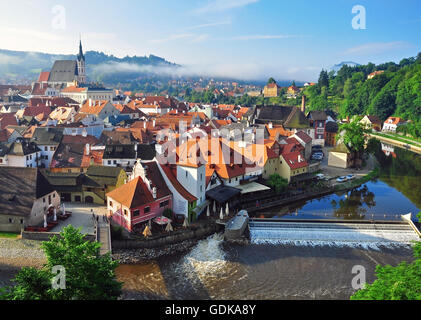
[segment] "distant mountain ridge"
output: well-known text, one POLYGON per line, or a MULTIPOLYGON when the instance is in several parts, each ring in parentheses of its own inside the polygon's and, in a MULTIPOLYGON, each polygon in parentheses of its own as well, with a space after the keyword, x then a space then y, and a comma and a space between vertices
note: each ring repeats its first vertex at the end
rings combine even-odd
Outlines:
POLYGON ((354 67, 362 65, 355 62, 349 61, 344 61, 346 62, 342 62, 333 66, 330 70, 335 72, 336 74, 344 65, 348 65, 350 67, 354 67))
MULTIPOLYGON (((15 51, 0 49, 0 78, 4 81, 33 81, 37 80, 38 76, 41 71, 49 71, 56 60, 76 60, 76 55, 52 54, 35 52, 15 51)), ((136 56, 120 58, 97 51, 87 51, 85 55, 87 66, 88 77, 91 77, 90 81, 95 81, 104 76, 100 71, 99 66, 114 66, 119 65, 130 66, 135 65, 141 67, 150 67, 154 66, 167 67, 179 67, 179 65, 168 61, 163 58, 153 55, 146 56, 142 57, 136 56)), ((120 69, 115 72, 121 72, 120 69)), ((108 67, 107 71, 111 70, 108 67)))

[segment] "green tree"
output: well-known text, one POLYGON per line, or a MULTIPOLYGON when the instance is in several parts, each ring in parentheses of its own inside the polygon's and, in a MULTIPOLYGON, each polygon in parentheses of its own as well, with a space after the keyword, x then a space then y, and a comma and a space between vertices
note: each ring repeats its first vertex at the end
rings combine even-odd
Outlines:
POLYGON ((285 179, 280 176, 278 175, 280 174, 275 174, 270 176, 268 181, 268 185, 272 188, 278 193, 285 191, 287 191, 286 190, 288 186, 288 180, 285 179))
POLYGON ((356 159, 361 160, 364 152, 366 138, 365 135, 368 131, 359 121, 359 117, 355 117, 350 123, 345 123, 340 126, 341 138, 346 146, 347 145, 351 152, 355 155, 356 159))
POLYGON ((115 300, 120 297, 121 293, 122 284, 116 280, 115 271, 119 262, 113 261, 109 253, 101 256, 99 254, 100 243, 85 240, 79 229, 77 229, 70 225, 62 230, 59 237, 54 237, 49 241, 41 244, 47 258, 47 263, 42 269, 28 268, 23 268, 18 274, 14 280, 17 285, 5 289, 0 299, 13 300, 115 300), (65 289, 53 289, 51 284, 54 276, 52 272, 54 266, 63 266, 65 270, 65 289))
POLYGON ((276 81, 272 76, 270 79, 269 77, 268 84, 276 83, 276 81))
POLYGON ((378 265, 376 268, 376 275, 377 279, 371 284, 366 285, 364 288, 356 292, 351 298, 351 300, 421 300, 421 242, 417 242, 413 249, 415 260, 411 263, 403 262, 395 267, 389 265, 383 266, 378 265))
POLYGON ((326 70, 322 70, 319 77, 318 84, 320 88, 325 87, 329 87, 329 79, 328 72, 326 70))

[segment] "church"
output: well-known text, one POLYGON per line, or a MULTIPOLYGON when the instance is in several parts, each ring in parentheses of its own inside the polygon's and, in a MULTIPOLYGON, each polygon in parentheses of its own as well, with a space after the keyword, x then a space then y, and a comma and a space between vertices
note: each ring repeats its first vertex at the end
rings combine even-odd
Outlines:
POLYGON ((85 84, 87 80, 86 75, 86 65, 85 58, 82 47, 82 43, 80 40, 79 51, 76 60, 61 60, 55 61, 54 65, 49 74, 48 79, 48 84, 54 86, 68 87, 77 84, 81 85, 85 84))

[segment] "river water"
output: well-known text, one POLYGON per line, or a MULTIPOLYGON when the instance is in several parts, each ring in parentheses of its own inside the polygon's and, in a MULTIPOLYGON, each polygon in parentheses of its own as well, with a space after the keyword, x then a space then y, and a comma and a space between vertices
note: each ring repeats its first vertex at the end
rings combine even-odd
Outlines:
MULTIPOLYGON (((352 269, 357 264, 366 268, 368 282, 374 281, 374 267, 379 264, 388 264, 395 265, 403 260, 412 261, 412 251, 408 246, 388 247, 367 250, 362 246, 319 246, 309 245, 299 246, 284 244, 235 244, 223 242, 222 235, 215 235, 200 242, 188 252, 137 265, 121 265, 117 270, 118 279, 124 282, 124 299, 331 299, 348 299, 354 291, 351 285, 353 276, 352 269)), ((391 220, 400 219, 400 214, 411 212, 415 214, 421 211, 421 156, 407 151, 378 143, 371 147, 381 166, 380 178, 350 192, 326 196, 316 200, 307 201, 288 208, 277 208, 264 213, 266 217, 320 218, 363 219, 372 219, 391 220)))

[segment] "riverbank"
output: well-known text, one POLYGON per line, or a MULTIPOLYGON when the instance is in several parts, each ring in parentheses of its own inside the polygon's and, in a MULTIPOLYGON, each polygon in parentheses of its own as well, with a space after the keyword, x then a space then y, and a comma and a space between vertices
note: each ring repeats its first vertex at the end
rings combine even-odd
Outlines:
POLYGON ((399 147, 407 149, 419 154, 421 154, 421 145, 413 141, 408 140, 404 139, 400 139, 397 137, 395 137, 387 135, 375 133, 371 133, 366 135, 370 136, 368 137, 374 138, 386 143, 398 146, 399 147))
POLYGON ((296 202, 300 202, 314 199, 322 197, 338 192, 344 192, 352 190, 359 187, 373 179, 379 177, 379 168, 373 163, 370 167, 371 171, 366 171, 366 173, 359 173, 357 178, 347 182, 341 183, 333 183, 325 188, 316 191, 310 192, 305 192, 301 194, 295 196, 282 199, 278 196, 260 201, 259 207, 251 206, 247 207, 243 206, 242 210, 247 210, 249 214, 259 212, 276 207, 285 206, 296 202))

